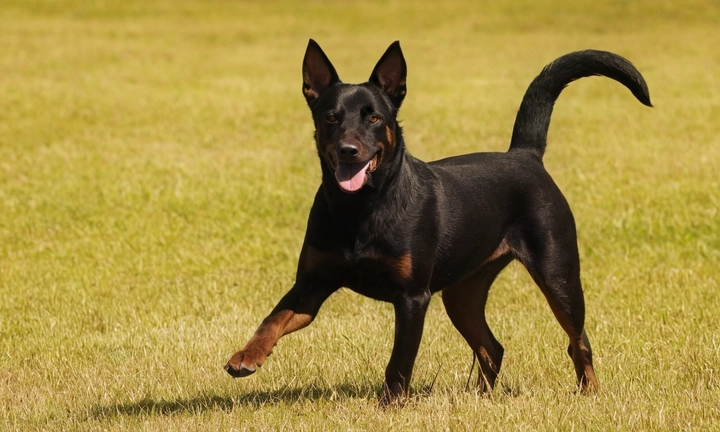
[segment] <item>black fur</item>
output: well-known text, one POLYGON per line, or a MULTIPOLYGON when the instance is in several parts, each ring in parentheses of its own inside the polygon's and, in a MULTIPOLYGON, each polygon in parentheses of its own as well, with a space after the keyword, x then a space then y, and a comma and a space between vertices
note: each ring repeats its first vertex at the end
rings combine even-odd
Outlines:
POLYGON ((546 67, 528 88, 517 116, 508 153, 476 153, 425 163, 408 154, 396 116, 406 94, 406 64, 398 42, 393 43, 378 62, 366 84, 344 84, 319 46, 310 39, 303 63, 303 91, 315 122, 317 147, 323 178, 311 210, 294 286, 263 322, 247 345, 230 359, 225 369, 233 376, 247 376, 263 363, 280 337, 310 324, 324 300, 342 286, 394 305, 396 317, 394 347, 385 375, 382 403, 389 403, 406 394, 423 330, 425 313, 432 294, 442 290, 443 302, 452 321, 478 357, 482 369, 477 382, 482 389, 493 386, 502 362, 503 349, 490 330, 483 314, 488 291, 497 274, 514 258, 525 266, 546 297, 554 313, 569 338, 569 350, 582 391, 597 388, 589 342, 584 331, 585 312, 574 220, 567 202, 541 163, 553 104, 567 83, 589 75, 604 75, 625 84, 642 103, 650 105, 647 87, 640 73, 624 58, 608 52, 587 50, 564 55, 546 67))

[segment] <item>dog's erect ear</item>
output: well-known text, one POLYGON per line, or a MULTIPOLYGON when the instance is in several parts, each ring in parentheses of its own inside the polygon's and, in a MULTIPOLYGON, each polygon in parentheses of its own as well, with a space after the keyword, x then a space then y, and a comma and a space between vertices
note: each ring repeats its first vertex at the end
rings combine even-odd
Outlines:
POLYGON ((303 93, 308 103, 309 104, 318 98, 322 92, 330 86, 340 82, 340 80, 333 66, 318 44, 310 38, 303 61, 303 93))
POLYGON ((405 60, 400 47, 399 41, 394 41, 389 47, 378 62, 373 71, 369 80, 372 83, 380 87, 389 97, 395 106, 399 108, 406 94, 406 82, 407 68, 405 60))

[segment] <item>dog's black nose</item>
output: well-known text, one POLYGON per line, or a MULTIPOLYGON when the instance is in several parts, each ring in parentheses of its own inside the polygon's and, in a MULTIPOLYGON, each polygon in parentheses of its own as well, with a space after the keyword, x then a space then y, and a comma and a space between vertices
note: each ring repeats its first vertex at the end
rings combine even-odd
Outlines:
POLYGON ((352 162, 356 158, 357 158, 359 154, 359 150, 357 146, 353 144, 340 144, 338 151, 338 155, 340 160, 344 162, 352 162))

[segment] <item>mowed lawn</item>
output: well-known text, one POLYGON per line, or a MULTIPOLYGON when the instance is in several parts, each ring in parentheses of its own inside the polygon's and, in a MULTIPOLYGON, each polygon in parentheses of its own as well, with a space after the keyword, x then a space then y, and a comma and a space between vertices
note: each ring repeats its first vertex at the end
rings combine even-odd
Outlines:
POLYGON ((511 2, 340 2, 2 0, 0 4, 0 430, 628 430, 720 430, 720 64, 720 4, 716 1, 623 1, 519 0, 511 2), (311 327, 282 339, 263 368, 252 377, 233 381, 222 368, 292 284, 308 212, 320 179, 310 116, 301 93, 301 60, 309 37, 317 39, 347 82, 364 82, 389 43, 399 38, 409 66, 408 95, 400 114, 409 151, 425 161, 474 151, 505 151, 523 91, 544 65, 566 52, 588 48, 610 50, 629 58, 646 77, 655 108, 643 107, 622 85, 605 78, 586 78, 570 85, 557 102, 544 161, 574 210, 578 228, 587 320, 601 390, 594 396, 577 395, 565 335, 536 286, 519 265, 509 265, 494 285, 487 309, 489 323, 506 351, 497 389, 486 396, 466 388, 472 353, 448 320, 438 296, 432 301, 406 407, 380 410, 377 399, 393 341, 393 308, 343 289, 329 299, 311 327))

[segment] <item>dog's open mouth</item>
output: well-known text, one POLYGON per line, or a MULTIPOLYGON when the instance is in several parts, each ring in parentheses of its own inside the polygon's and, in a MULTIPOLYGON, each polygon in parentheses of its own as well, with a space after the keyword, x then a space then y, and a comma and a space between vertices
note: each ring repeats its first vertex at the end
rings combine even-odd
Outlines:
POLYGON ((367 181, 367 174, 372 172, 377 168, 378 157, 377 153, 373 158, 366 162, 362 163, 345 163, 339 162, 335 170, 335 176, 339 186, 344 192, 353 193, 358 191, 364 186, 367 181))

